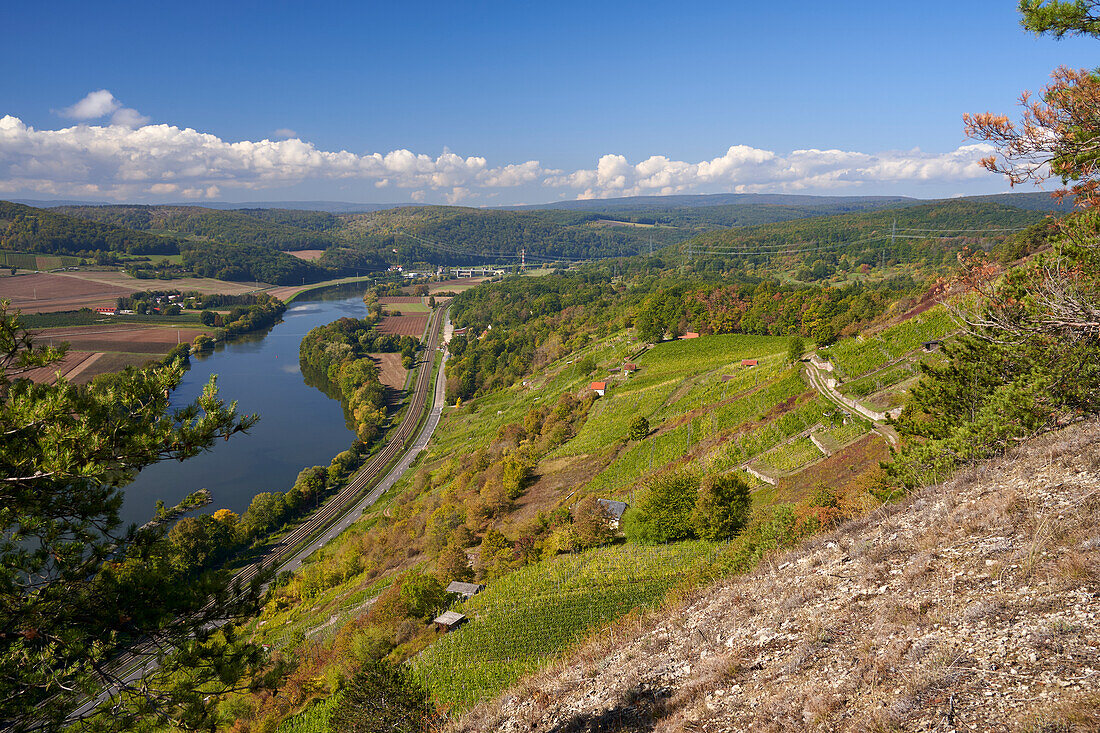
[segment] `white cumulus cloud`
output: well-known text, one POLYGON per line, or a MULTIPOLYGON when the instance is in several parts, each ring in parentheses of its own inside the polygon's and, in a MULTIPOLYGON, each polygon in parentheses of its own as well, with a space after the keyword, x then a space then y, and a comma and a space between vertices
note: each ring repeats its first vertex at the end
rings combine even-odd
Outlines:
POLYGON ((0 192, 135 199, 170 195, 211 199, 230 189, 261 189, 291 186, 312 181, 362 182, 381 188, 404 190, 406 199, 458 202, 494 197, 503 189, 543 190, 550 197, 599 198, 684 193, 873 190, 879 184, 956 184, 990 176, 977 162, 993 150, 986 144, 964 145, 950 152, 930 153, 916 149, 873 153, 839 150, 801 149, 783 153, 736 144, 714 158, 688 162, 657 154, 633 162, 623 155, 610 152, 599 157, 593 167, 568 170, 545 167, 537 160, 491 166, 484 156, 463 156, 446 149, 437 157, 404 149, 366 153, 319 149, 287 128, 272 131, 274 139, 229 141, 212 134, 166 124, 148 124, 150 119, 124 105, 107 89, 100 89, 59 112, 81 124, 54 130, 36 129, 11 115, 0 117, 0 192), (87 120, 105 120, 104 124, 88 124, 87 120))
POLYGON ((547 176, 543 182, 548 186, 578 189, 577 197, 583 199, 647 195, 664 195, 716 190, 739 192, 829 190, 870 186, 877 183, 896 183, 961 182, 989 176, 977 161, 993 151, 988 144, 966 145, 948 153, 925 153, 918 149, 871 154, 853 151, 808 149, 793 151, 786 155, 742 145, 731 146, 724 155, 708 160, 688 163, 657 154, 632 165, 623 155, 606 154, 600 157, 594 169, 580 169, 568 174, 547 176))
POLYGON ((90 93, 74 104, 61 110, 60 114, 66 117, 80 120, 99 119, 118 110, 122 105, 117 101, 112 93, 104 88, 90 93))

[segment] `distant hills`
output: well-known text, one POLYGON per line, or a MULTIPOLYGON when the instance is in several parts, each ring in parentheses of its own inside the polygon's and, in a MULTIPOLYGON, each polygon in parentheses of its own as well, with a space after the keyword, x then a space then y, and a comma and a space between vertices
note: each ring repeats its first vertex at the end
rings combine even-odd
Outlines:
MULTIPOLYGON (((803 260, 820 275, 842 265, 840 254, 865 265, 885 262, 881 242, 851 247, 841 241, 882 233, 897 218, 900 226, 941 228, 1024 227, 1042 219, 1043 213, 1069 210, 1071 204, 1057 202, 1044 193, 1016 193, 929 201, 903 197, 728 194, 628 198, 491 209, 450 206, 375 206, 375 211, 328 211, 324 207, 351 209, 358 205, 326 202, 256 205, 246 208, 219 208, 207 205, 88 205, 70 203, 40 209, 15 203, 0 203, 0 249, 86 256, 105 251, 142 255, 180 253, 184 265, 212 276, 282 283, 315 280, 336 274, 378 270, 394 263, 444 265, 518 262, 522 253, 529 265, 662 253, 683 260, 685 250, 709 259, 708 269, 720 270, 735 261, 751 265, 765 249, 770 264, 775 246, 810 245, 803 260), (307 263, 282 253, 323 249, 321 259, 307 263)), ((961 232, 959 240, 929 261, 927 250, 941 238, 920 239, 909 232, 890 246, 900 262, 938 262, 963 241, 987 247, 991 239, 984 234, 961 232)))

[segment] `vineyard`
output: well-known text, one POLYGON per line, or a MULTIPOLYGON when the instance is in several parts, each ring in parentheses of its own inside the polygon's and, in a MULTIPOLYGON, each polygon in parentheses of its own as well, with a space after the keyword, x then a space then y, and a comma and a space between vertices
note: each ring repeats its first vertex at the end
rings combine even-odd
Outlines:
POLYGON ((819 352, 831 360, 842 377, 852 379, 881 368, 918 348, 925 342, 939 340, 956 330, 958 325, 953 316, 942 306, 938 306, 920 315, 865 338, 844 340, 819 352))
POLYGON ((852 420, 844 424, 826 428, 816 433, 815 437, 830 450, 835 452, 870 431, 870 424, 862 420, 852 420))
POLYGON ((327 733, 329 726, 329 718, 340 698, 339 694, 316 700, 301 712, 285 720, 275 729, 275 733, 327 733))
POLYGON ((59 268, 79 265, 81 261, 80 257, 51 255, 37 255, 29 253, 6 251, 0 251, 0 266, 31 270, 50 270, 59 268))
POLYGON ((661 546, 623 545, 564 556, 524 568, 491 584, 487 590, 453 609, 471 619, 457 630, 446 635, 411 661, 414 671, 438 703, 462 708, 500 691, 527 672, 535 670, 590 633, 635 608, 656 604, 683 578, 714 560, 726 545, 702 542, 690 542, 661 546))
POLYGON ((823 453, 818 449, 808 437, 803 437, 778 447, 764 454, 756 461, 757 467, 769 472, 786 473, 791 472, 816 460, 823 457, 823 453))

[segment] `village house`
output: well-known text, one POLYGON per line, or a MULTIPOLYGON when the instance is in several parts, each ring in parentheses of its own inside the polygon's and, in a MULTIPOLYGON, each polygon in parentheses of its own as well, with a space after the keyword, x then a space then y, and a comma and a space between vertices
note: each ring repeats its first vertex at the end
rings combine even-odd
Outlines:
POLYGON ((604 396, 607 388, 607 383, 602 381, 597 382, 591 382, 590 386, 590 390, 595 392, 599 396, 604 396))
POLYGON ((596 500, 609 516, 609 526, 613 529, 618 529, 623 515, 628 507, 628 504, 618 501, 603 499, 596 500))
POLYGON ((622 366, 622 370, 625 375, 628 375, 638 370, 637 364, 631 363, 627 363, 622 366))

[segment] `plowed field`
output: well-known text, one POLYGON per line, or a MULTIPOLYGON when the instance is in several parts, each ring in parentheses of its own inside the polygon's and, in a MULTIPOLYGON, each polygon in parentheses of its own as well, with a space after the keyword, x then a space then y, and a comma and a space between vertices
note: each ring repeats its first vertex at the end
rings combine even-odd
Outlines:
POLYGON ((0 278, 0 299, 10 299, 12 307, 26 313, 44 313, 79 309, 83 307, 114 306, 119 296, 129 296, 136 288, 128 288, 66 276, 40 273, 0 278))
POLYGON ((92 352, 102 351, 141 354, 165 354, 179 343, 188 343, 201 333, 210 334, 212 329, 180 328, 127 324, 105 325, 43 329, 38 337, 40 343, 55 343, 68 342, 73 350, 92 352))
POLYGON ((414 336, 418 338, 422 337, 429 319, 429 314, 422 315, 396 316, 385 316, 377 327, 378 331, 385 334, 414 336))
POLYGON ((407 371, 401 364, 401 355, 397 353, 379 353, 370 355, 377 364, 380 370, 379 380, 382 384, 395 390, 400 390, 404 389, 407 371))

